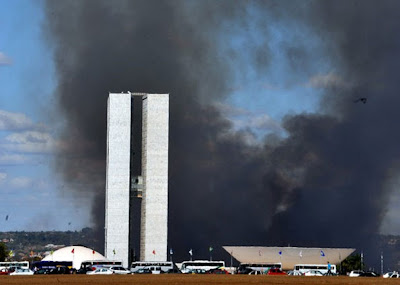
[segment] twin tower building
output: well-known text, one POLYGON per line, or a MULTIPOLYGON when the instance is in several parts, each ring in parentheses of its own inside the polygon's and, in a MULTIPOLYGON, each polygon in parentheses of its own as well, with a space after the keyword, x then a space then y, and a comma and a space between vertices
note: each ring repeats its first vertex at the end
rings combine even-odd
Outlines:
POLYGON ((168 145, 169 123, 169 94, 129 93, 110 93, 108 100, 107 125, 107 146, 105 220, 105 254, 108 259, 121 261, 126 268, 131 260, 130 254, 132 247, 130 240, 130 232, 132 219, 130 206, 135 196, 141 198, 140 243, 140 260, 149 261, 167 261, 168 205, 168 145), (134 121, 134 102, 142 99, 141 150, 141 174, 134 176, 131 172, 133 151, 132 146, 135 140, 140 140, 140 136, 134 138, 133 126, 141 123, 134 121))

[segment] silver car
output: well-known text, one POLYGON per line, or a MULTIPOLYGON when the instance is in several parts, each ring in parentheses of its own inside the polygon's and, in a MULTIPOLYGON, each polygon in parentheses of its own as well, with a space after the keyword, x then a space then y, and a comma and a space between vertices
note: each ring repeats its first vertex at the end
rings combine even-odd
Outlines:
POLYGON ((86 274, 89 275, 110 275, 114 273, 108 268, 103 267, 101 268, 97 268, 96 270, 87 272, 86 274))
POLYGON ((30 269, 21 268, 17 269, 13 272, 12 272, 8 275, 34 275, 34 272, 30 269))
POLYGON ((125 267, 119 266, 111 266, 109 269, 115 274, 131 274, 131 271, 124 268, 125 267))

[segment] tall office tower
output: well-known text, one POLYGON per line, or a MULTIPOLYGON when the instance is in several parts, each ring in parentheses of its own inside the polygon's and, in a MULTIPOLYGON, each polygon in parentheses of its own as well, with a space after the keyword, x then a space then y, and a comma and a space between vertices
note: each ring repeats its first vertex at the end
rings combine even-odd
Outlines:
POLYGON ((142 166, 143 188, 141 223, 140 260, 150 260, 167 261, 168 205, 168 148, 169 114, 169 94, 148 94, 143 96, 142 141, 142 166))
POLYGON ((128 267, 130 247, 129 240, 129 229, 130 197, 142 198, 140 241, 140 259, 144 261, 167 261, 168 201, 168 135, 169 113, 169 94, 161 94, 131 93, 126 94, 122 93, 110 93, 108 101, 107 136, 106 202, 105 229, 105 255, 109 260, 123 261, 123 266, 128 267), (132 96, 138 96, 142 97, 143 106, 142 117, 142 176, 131 177, 131 139, 136 140, 131 136, 132 110, 132 96))
POLYGON ((105 214, 105 254, 108 259, 122 261, 124 266, 128 268, 129 238, 129 216, 130 194, 130 163, 131 141, 131 94, 115 93, 110 93, 108 100, 107 129, 106 185, 105 214))

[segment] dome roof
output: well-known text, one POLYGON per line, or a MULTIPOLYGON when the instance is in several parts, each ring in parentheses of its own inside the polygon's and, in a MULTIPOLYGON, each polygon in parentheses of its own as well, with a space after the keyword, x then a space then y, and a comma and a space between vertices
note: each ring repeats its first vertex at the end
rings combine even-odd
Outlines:
POLYGON ((78 269, 81 267, 81 263, 84 261, 96 260, 101 261, 108 261, 103 255, 92 249, 82 246, 69 246, 57 250, 42 259, 44 261, 72 261, 72 267, 78 269))

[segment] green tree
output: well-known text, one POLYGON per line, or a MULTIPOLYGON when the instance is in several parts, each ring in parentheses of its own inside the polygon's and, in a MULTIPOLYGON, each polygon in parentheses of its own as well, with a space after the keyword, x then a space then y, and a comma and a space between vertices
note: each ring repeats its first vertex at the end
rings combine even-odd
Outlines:
POLYGON ((341 271, 342 273, 346 273, 351 271, 354 270, 358 270, 366 268, 364 263, 361 263, 361 255, 359 254, 353 254, 355 255, 351 255, 344 260, 341 264, 341 271))
POLYGON ((4 243, 0 243, 0 261, 5 261, 8 256, 8 251, 6 245, 4 243))

